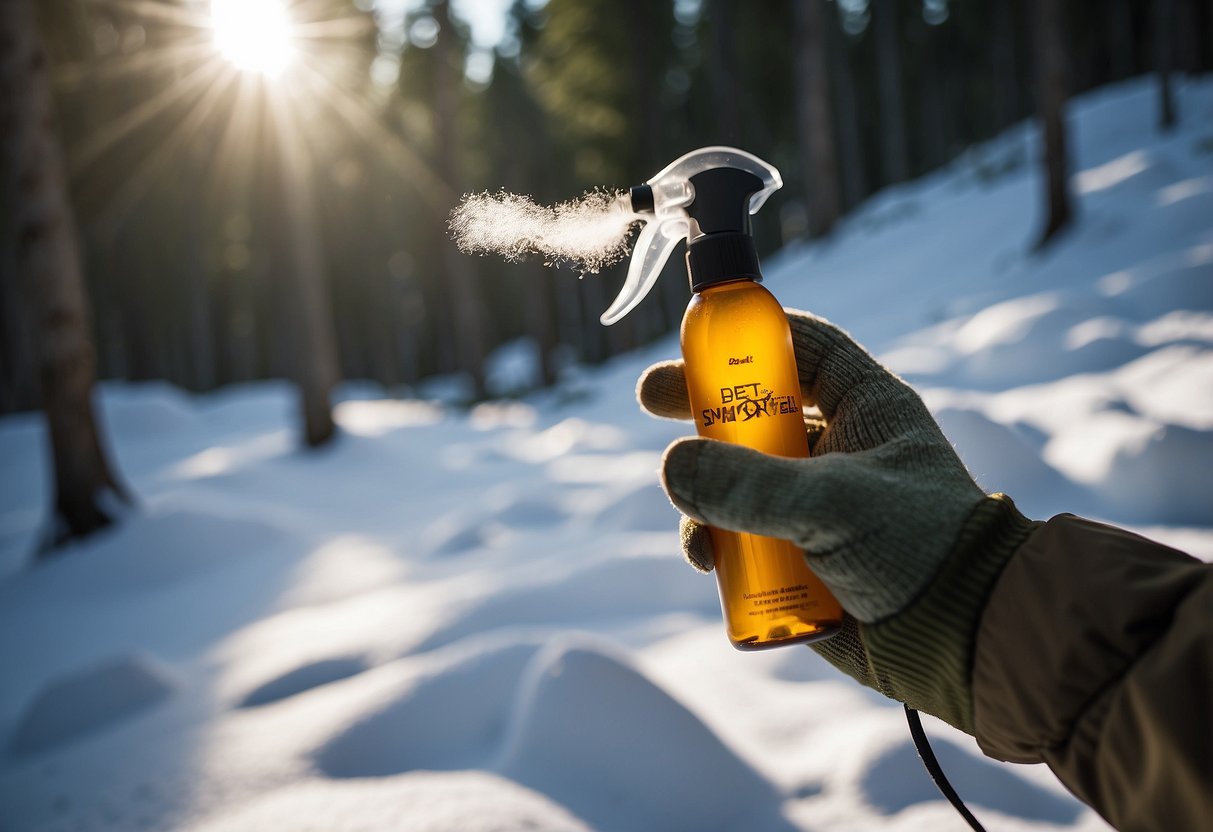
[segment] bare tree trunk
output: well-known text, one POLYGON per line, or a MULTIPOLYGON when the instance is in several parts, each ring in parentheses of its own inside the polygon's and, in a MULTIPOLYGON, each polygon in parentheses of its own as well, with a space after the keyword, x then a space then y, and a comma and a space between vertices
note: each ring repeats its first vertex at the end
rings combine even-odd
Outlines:
POLYGON ((207 390, 214 387, 216 379, 212 322, 212 300, 213 294, 210 279, 210 265, 204 254, 207 249, 202 217, 198 214, 193 214, 184 221, 188 224, 185 236, 187 244, 185 250, 183 276, 187 282, 186 290, 188 302, 188 332, 190 367, 190 386, 197 390, 207 390))
POLYGON ((797 137, 801 153, 801 166, 807 203, 809 234, 814 237, 824 236, 831 230, 840 216, 838 166, 827 72, 825 29, 825 11, 820 0, 792 0, 794 16, 794 79, 797 137))
POLYGON ((1068 181, 1069 165, 1064 117, 1067 88, 1064 43, 1060 11, 1055 0, 1033 0, 1032 15, 1035 32, 1035 81, 1039 115, 1043 128, 1044 163, 1046 176, 1046 197, 1047 219, 1037 247, 1042 247, 1072 221, 1072 209, 1068 181))
POLYGON ((1175 0, 1154 0, 1153 5, 1154 41, 1155 63, 1159 85, 1159 101, 1160 105, 1159 130, 1168 131, 1176 125, 1177 116, 1172 85, 1172 74, 1174 69, 1175 41, 1175 0))
MULTIPOLYGON (((558 380, 557 358, 562 336, 571 330, 561 325, 569 316, 569 310, 562 308, 562 289, 568 289, 561 284, 576 281, 563 280, 550 269, 541 265, 528 270, 533 273, 527 280, 530 300, 527 307, 531 320, 528 326, 538 344, 543 386, 554 385, 558 380)), ((513 181, 519 183, 530 181, 532 185, 542 183, 544 194, 549 194, 554 190, 552 165, 544 164, 529 171, 520 156, 512 156, 513 181)), ((547 127, 541 123, 542 113, 536 108, 527 111, 537 121, 533 136, 539 159, 549 160, 555 157, 555 150, 547 127)), ((576 306, 572 306, 573 330, 577 327, 576 306)), ((570 336, 567 343, 574 341, 570 336)), ((576 288, 573 284, 574 296, 576 288)))
POLYGON ((922 58, 919 108, 920 163, 925 170, 932 170, 948 160, 947 100, 948 94, 945 72, 942 67, 946 46, 941 26, 929 26, 922 22, 923 36, 928 47, 922 58))
POLYGON ((280 172, 291 271, 286 312, 291 341, 287 363, 299 391, 305 442, 309 447, 319 447, 336 435, 329 395, 340 377, 334 325, 326 282, 324 258, 316 206, 312 164, 300 132, 284 102, 272 102, 270 106, 274 116, 278 148, 282 161, 280 172))
MULTIPOLYGON (((632 31, 628 59, 633 116, 638 122, 635 126, 636 141, 629 159, 625 181, 642 181, 663 167, 667 161, 659 158, 658 149, 665 120, 660 99, 652 90, 653 80, 661 75, 664 42, 658 33, 669 33, 664 17, 672 14, 669 4, 655 3, 650 0, 629 0, 623 7, 632 31)), ((665 280, 654 294, 653 300, 633 311, 631 321, 640 342, 645 342, 667 331, 670 311, 665 300, 669 294, 665 280)))
MULTIPOLYGON (((454 340, 457 366, 471 375, 476 399, 486 396, 485 363, 488 337, 485 329, 487 322, 472 260, 459 252, 446 236, 446 216, 437 216, 438 243, 448 284, 446 294, 450 304, 450 315, 455 327, 454 340)), ((435 124, 440 175, 455 193, 459 192, 461 176, 459 157, 458 100, 463 63, 458 47, 448 0, 442 0, 433 7, 433 13, 440 25, 438 40, 434 46, 434 78, 435 124)))
POLYGON ((39 556, 72 538, 84 536, 113 522, 118 504, 130 501, 111 469, 101 444, 91 398, 95 372, 95 356, 80 260, 61 153, 55 133, 46 54, 38 36, 32 2, 11 0, 0 5, 0 128, 3 145, 3 216, 12 220, 5 232, 15 238, 13 275, 4 278, 21 280, 32 315, 43 406, 46 415, 54 469, 54 509, 39 556))
MULTIPOLYGON (((38 377, 34 359, 35 341, 33 327, 26 310, 25 298, 19 281, 14 278, 17 273, 15 261, 15 241, 6 226, 0 245, 0 413, 30 410, 39 407, 38 377)), ((12 215, 9 211, 0 209, 0 216, 7 218, 12 215)), ((12 192, 6 181, 3 187, 6 193, 12 192)))
POLYGON ((876 40, 881 149, 884 180, 889 184, 904 181, 909 176, 908 150, 904 102, 902 90, 902 67, 900 53, 900 30, 898 12, 899 0, 875 0, 872 5, 872 23, 876 40))
POLYGON ((849 210, 859 203, 867 193, 867 183, 864 171, 854 83, 845 34, 842 30, 836 9, 832 7, 822 15, 826 33, 827 55, 836 106, 837 146, 841 169, 843 210, 849 210))

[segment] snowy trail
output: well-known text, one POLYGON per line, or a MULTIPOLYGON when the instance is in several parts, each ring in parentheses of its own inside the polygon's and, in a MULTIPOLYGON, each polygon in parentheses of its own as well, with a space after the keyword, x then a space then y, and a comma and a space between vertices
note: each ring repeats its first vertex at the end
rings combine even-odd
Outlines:
MULTIPOLYGON (((486 404, 464 414, 435 403, 369 397, 359 384, 337 408, 342 440, 315 456, 294 449, 290 388, 267 382, 195 397, 161 384, 104 384, 100 400, 121 468, 143 500, 141 513, 58 561, 23 569, 45 497, 41 424, 30 415, 0 419, 0 817, 6 830, 247 829, 573 830, 700 829, 831 830, 955 828, 959 822, 914 759, 900 709, 799 649, 749 655, 730 650, 721 630, 714 585, 679 561, 675 513, 655 483, 661 450, 687 427, 643 417, 632 398, 640 369, 678 351, 671 338, 523 401, 486 404)), ((983 487, 1008 491, 1034 517, 1070 510, 1113 521, 1213 560, 1213 198, 1213 83, 1180 88, 1181 128, 1164 138, 1152 133, 1154 87, 1138 80, 1094 93, 1072 103, 1081 224, 1044 254, 1030 254, 1039 184, 1030 132, 1021 126, 937 174, 871 198, 828 245, 790 247, 766 260, 767 283, 786 305, 810 309, 836 321, 917 386, 983 487)), ((1043 769, 987 761, 970 739, 933 720, 928 728, 958 789, 992 829, 1106 829, 1043 769)))

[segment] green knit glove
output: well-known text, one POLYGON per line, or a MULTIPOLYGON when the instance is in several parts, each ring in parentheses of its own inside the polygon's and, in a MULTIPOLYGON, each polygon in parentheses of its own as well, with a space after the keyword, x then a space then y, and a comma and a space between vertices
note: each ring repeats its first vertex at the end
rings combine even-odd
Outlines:
MULTIPOLYGON (((663 462, 663 484, 674 505, 685 515, 681 529, 683 551, 695 567, 708 572, 713 565, 706 525, 788 539, 805 549, 809 565, 837 597, 848 614, 841 634, 812 646, 834 665, 868 686, 972 733, 972 708, 969 679, 975 635, 985 601, 1004 564, 1034 528, 1003 495, 987 497, 974 482, 916 393, 835 326, 815 316, 788 309, 804 402, 819 408, 821 417, 805 417, 812 457, 804 459, 781 458, 709 439, 685 438, 669 446, 663 462)), ((691 418, 682 361, 654 364, 641 376, 637 393, 643 409, 661 418, 691 418)))

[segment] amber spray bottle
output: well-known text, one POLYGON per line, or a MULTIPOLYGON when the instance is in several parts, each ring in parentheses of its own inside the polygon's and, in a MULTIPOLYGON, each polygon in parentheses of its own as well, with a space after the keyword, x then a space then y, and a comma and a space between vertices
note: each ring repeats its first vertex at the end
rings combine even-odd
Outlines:
MULTIPOLYGON (((682 322, 681 341, 690 402, 699 435, 786 457, 809 456, 790 327, 781 305, 763 285, 755 246, 750 231, 750 218, 783 183, 777 169, 746 152, 726 147, 707 147, 687 154, 623 198, 645 223, 636 244, 624 289, 602 317, 603 324, 616 323, 650 291, 677 242, 686 239, 688 272, 693 295, 682 322)), ((842 607, 806 565, 802 550, 786 540, 714 528, 710 529, 722 609, 730 642, 740 650, 756 650, 823 639, 840 629, 842 607)))

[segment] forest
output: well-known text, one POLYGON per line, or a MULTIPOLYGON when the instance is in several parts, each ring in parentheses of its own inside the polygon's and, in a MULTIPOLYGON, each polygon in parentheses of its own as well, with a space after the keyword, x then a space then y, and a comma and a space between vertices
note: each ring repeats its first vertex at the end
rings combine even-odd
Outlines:
POLYGON ((3 0, 0 4, 0 826, 6 832, 347 830, 801 832, 983 828, 1040 832, 1195 828, 1213 814, 1208 760, 1213 510, 1213 0, 3 0))
POLYGON ((596 275, 462 255, 449 240, 446 217, 462 193, 506 188, 549 202, 638 183, 690 148, 716 143, 745 147, 778 165, 787 184, 755 222, 760 251, 825 236, 871 193, 955 162, 975 144, 1026 117, 1039 116, 1047 151, 1040 160, 1021 152, 967 160, 991 180, 1024 165, 1048 166, 1038 245, 1069 223, 1064 101, 1086 90, 1148 72, 1158 76, 1160 130, 1181 118, 1170 91, 1172 76, 1213 67, 1213 4, 1196 0, 800 0, 741 4, 718 0, 514 0, 495 43, 476 41, 474 3, 301 0, 287 5, 290 54, 277 55, 262 31, 245 57, 218 42, 209 4, 192 0, 50 0, 11 4, 3 23, 11 38, 5 65, 5 230, 0 283, 0 413, 46 407, 56 445, 60 511, 77 533, 105 522, 94 495, 111 478, 87 411, 93 379, 162 380, 192 392, 263 378, 288 378, 300 387, 303 439, 318 446, 334 435, 329 396, 339 380, 366 379, 407 397, 440 379, 464 403, 555 383, 568 368, 600 362, 676 328, 688 294, 683 279, 671 279, 622 324, 605 329, 596 321, 623 279, 620 266, 596 275), (491 389, 485 368, 494 351, 510 343, 532 355, 534 372, 515 389, 491 389), (45 50, 46 62, 19 66, 13 49, 45 50), (38 146, 30 162, 14 149, 38 146))

